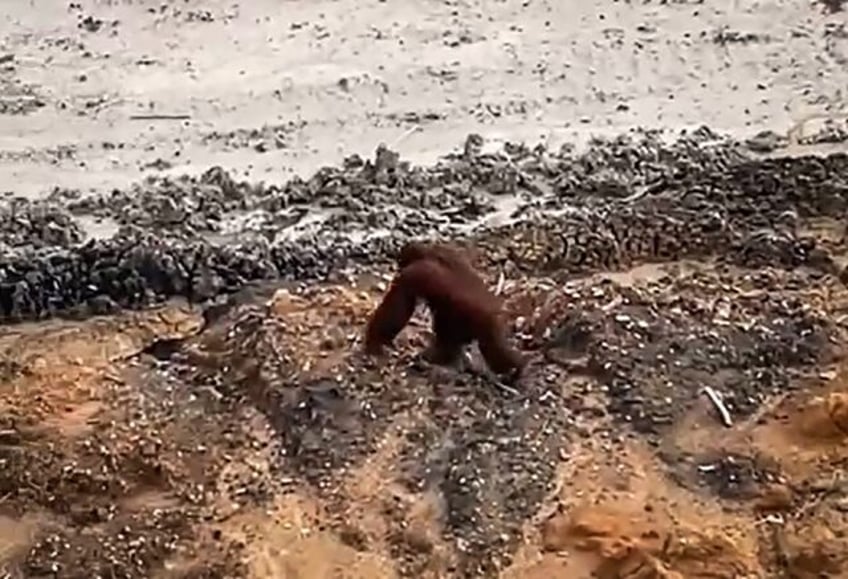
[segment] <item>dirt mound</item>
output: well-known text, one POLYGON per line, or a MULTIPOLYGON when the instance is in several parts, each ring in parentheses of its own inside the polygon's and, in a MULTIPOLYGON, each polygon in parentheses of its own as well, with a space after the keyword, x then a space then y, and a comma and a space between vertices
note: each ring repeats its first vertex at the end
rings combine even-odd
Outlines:
POLYGON ((592 554, 599 559, 596 576, 607 578, 681 579, 690 578, 755 576, 757 564, 752 554, 745 553, 746 545, 735 544, 724 529, 703 530, 677 525, 668 527, 651 519, 649 513, 636 514, 587 508, 565 516, 555 517, 547 523, 542 533, 544 550, 554 552, 573 549, 592 554))
POLYGON ((844 439, 848 434, 848 394, 841 392, 834 392, 826 396, 813 399, 803 413, 799 427, 802 433, 810 438, 835 439, 844 439))
MULTIPOLYGON (((664 386, 698 360, 723 368, 720 380, 702 369, 698 379, 719 388, 733 375, 766 361, 786 382, 760 382, 769 387, 743 411, 731 395, 724 399, 739 422, 775 396, 793 395, 795 380, 787 370, 815 371, 822 349, 780 339, 781 331, 792 332, 791 316, 815 320, 830 343, 839 335, 827 322, 826 305, 801 288, 793 296, 804 308, 746 289, 741 271, 738 278, 697 273, 602 283, 590 278, 555 291, 505 284, 509 307, 522 315, 526 346, 539 348, 519 392, 503 390, 482 372, 462 374, 425 364, 418 354, 425 344, 420 318, 399 338, 396 352, 378 364, 356 352, 359 330, 380 293, 373 281, 359 287, 255 287, 205 313, 174 309, 66 324, 65 331, 29 327, 2 339, 12 382, 2 405, 3 512, 15 529, 34 524, 31 541, 10 545, 7 560, 25 575, 52 572, 72 578, 78 568, 129 577, 270 576, 293 573, 314 578, 343 571, 348 576, 531 576, 564 565, 575 576, 636 577, 758 576, 764 568, 833 569, 838 567, 838 492, 801 478, 780 453, 740 452, 732 442, 692 452, 678 438, 681 426, 708 401, 698 390, 664 386), (644 441, 631 438, 621 399, 634 393, 669 418, 644 441), (753 524, 759 517, 802 515, 780 531, 780 543, 753 524), (700 331, 723 346, 710 349, 696 339, 700 331), (630 391, 616 389, 616 376, 628 376, 630 391), (52 344, 48 354, 32 354, 34 344, 52 344), (603 366, 627 368, 629 375, 603 371, 603 366), (60 376, 73 382, 71 391, 54 380, 60 376), (718 515, 717 502, 734 514, 718 515), (727 320, 710 328, 702 320, 727 320), (774 555, 759 560, 758 548, 774 555)), ((816 407, 828 419, 841 411, 841 398, 832 394, 816 407)), ((826 472, 832 463, 818 462, 811 472, 826 472)), ((805 340, 822 340, 815 330, 805 332, 805 340)), ((714 428, 723 428, 715 415, 706 413, 714 428)), ((781 280, 801 274, 772 273, 781 280)))
MULTIPOLYGON (((558 391, 542 381, 515 395, 503 391, 483 377, 463 376, 429 369, 409 351, 381 369, 350 354, 349 337, 355 337, 373 302, 346 291, 307 290, 293 299, 290 294, 279 294, 266 306, 237 308, 193 348, 193 355, 215 362, 215 369, 197 374, 193 381, 228 385, 225 395, 240 398, 260 409, 282 440, 282 470, 343 513, 351 499, 344 494, 345 481, 384 445, 388 436, 398 446, 390 470, 386 473, 401 495, 436 497, 436 526, 448 541, 456 541, 455 563, 463 573, 477 574, 504 565, 500 560, 514 548, 524 521, 537 509, 551 485, 568 424, 567 415, 557 408, 558 391), (331 319, 340 339, 320 333, 331 319), (319 340, 321 351, 305 357, 304 352, 319 340)), ((413 534, 393 530, 392 549, 405 555, 411 568, 422 565, 419 559, 428 557, 413 534)), ((404 519, 406 510, 402 505, 385 505, 393 527, 404 519)), ((346 521, 344 526, 355 529, 355 521, 346 521)))

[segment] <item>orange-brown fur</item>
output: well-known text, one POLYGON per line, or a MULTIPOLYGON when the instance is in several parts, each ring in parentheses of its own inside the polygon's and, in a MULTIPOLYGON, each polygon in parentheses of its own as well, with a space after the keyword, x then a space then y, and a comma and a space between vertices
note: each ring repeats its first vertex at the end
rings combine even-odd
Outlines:
POLYGON ((445 245, 410 243, 402 249, 398 257, 399 272, 381 303, 373 313, 366 329, 366 351, 373 353, 379 352, 383 346, 390 344, 411 318, 418 300, 423 300, 432 311, 434 338, 429 356, 437 363, 449 364, 457 360, 465 346, 476 340, 487 364, 496 374, 517 376, 523 366, 523 358, 509 345, 501 316, 501 304, 499 299, 489 291, 484 282, 473 269, 470 263, 459 250, 445 245))

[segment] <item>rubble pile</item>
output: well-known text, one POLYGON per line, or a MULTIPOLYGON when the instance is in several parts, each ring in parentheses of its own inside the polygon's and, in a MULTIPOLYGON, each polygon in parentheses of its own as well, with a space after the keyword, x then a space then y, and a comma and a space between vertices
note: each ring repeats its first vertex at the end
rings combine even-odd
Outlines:
MULTIPOLYGON (((282 186, 239 183, 218 167, 196 178, 161 178, 99 198, 76 198, 72 192, 57 191, 39 219, 19 218, 6 235, 0 262, 0 319, 7 321, 48 317, 60 313, 139 307, 177 296, 201 302, 262 279, 305 280, 321 278, 346 266, 362 266, 387 261, 400 244, 412 237, 462 237, 486 250, 490 262, 522 274, 581 273, 625 267, 633 263, 718 255, 730 263, 753 267, 771 264, 787 268, 807 266, 835 274, 832 256, 813 238, 798 231, 799 219, 821 217, 841 218, 846 207, 848 156, 841 154, 818 157, 752 159, 734 142, 711 143, 716 136, 704 130, 666 145, 654 134, 594 142, 582 155, 509 145, 500 153, 483 153, 473 146, 478 140, 470 136, 465 151, 428 168, 410 167, 383 146, 371 162, 351 157, 342 168, 323 168, 307 181, 295 179, 282 186), (72 216, 113 219, 120 227, 111 238, 84 240, 72 216), (496 200, 508 193, 519 194, 518 207, 505 223, 493 226, 484 220, 498 213, 496 200), (600 164, 613 170, 618 191, 613 196, 596 188, 600 164), (492 195, 495 173, 516 184, 492 195)), ((33 214, 26 202, 15 202, 14 215, 33 214)))

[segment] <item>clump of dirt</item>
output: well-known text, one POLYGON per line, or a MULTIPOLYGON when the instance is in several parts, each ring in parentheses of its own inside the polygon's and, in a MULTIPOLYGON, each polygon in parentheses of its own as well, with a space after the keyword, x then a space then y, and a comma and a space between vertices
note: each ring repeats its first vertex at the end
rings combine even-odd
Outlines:
MULTIPOLYGON (((751 500, 762 496, 766 489, 773 488, 776 483, 783 482, 778 467, 763 457, 738 455, 730 452, 719 456, 702 456, 681 458, 681 461, 689 467, 689 472, 679 473, 681 483, 686 484, 687 480, 707 488, 722 498, 737 500, 751 500)), ((678 464, 678 469, 682 470, 678 464)))
POLYGON ((811 438, 832 439, 840 440, 848 437, 848 394, 841 392, 833 392, 826 396, 813 399, 804 411, 799 427, 803 434, 811 438))
POLYGON ((37 248, 52 247, 65 248, 79 243, 84 237, 82 230, 64 210, 57 206, 49 203, 35 203, 22 199, 14 199, 0 206, 0 249, 4 246, 11 248, 30 246, 37 248))
POLYGON ((833 14, 842 11, 844 7, 845 0, 820 0, 820 2, 829 13, 833 14))
POLYGON ((557 516, 547 522, 542 533, 544 549, 553 552, 572 549, 592 554, 602 560, 594 576, 606 578, 629 577, 675 579, 717 577, 741 577, 754 575, 756 568, 756 558, 744 551, 746 545, 735 543, 723 528, 698 529, 679 524, 664 525, 651 520, 650 514, 637 515, 601 509, 585 509, 566 516, 557 516))

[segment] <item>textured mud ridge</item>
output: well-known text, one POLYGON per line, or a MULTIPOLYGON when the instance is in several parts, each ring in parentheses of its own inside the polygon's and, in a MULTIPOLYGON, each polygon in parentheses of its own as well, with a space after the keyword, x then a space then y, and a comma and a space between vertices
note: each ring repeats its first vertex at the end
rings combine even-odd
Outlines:
POLYGON ((67 212, 57 205, 48 203, 34 203, 21 199, 9 201, 0 211, 0 249, 5 254, 16 248, 29 247, 37 249, 48 248, 63 248, 79 244, 84 238, 83 231, 67 212))
POLYGON ((490 249, 489 261, 521 270, 572 273, 624 267, 633 262, 713 255, 739 265, 779 262, 785 267, 810 266, 832 273, 835 267, 827 251, 795 230, 798 217, 841 217, 845 209, 847 155, 755 160, 742 147, 703 130, 667 145, 654 134, 595 142, 586 153, 575 155, 567 148, 555 153, 512 146, 498 153, 482 153, 479 138, 470 136, 463 151, 433 168, 410 168, 385 148, 378 149, 373 163, 351 158, 343 168, 321 170, 307 182, 296 180, 279 187, 236 183, 222 170, 213 170, 197 179, 158 180, 103 199, 69 199, 69 192, 57 192, 46 206, 16 202, 7 213, 11 226, 5 236, 7 248, 0 264, 0 316, 7 321, 48 317, 57 313, 110 311, 118 307, 142 307, 177 296, 201 303, 261 279, 303 280, 321 278, 345 267, 385 261, 405 238, 424 235, 461 236, 490 249), (80 241, 80 228, 64 213, 110 217, 121 227, 111 238, 80 241), (496 211, 497 203, 514 200, 511 215, 496 211), (253 222, 237 222, 234 212, 256 216, 253 222), (505 224, 488 223, 488 217, 510 220, 505 224))
MULTIPOLYGON (((681 171, 675 178, 638 192, 642 197, 635 201, 608 205, 591 196, 572 200, 580 208, 573 214, 550 220, 543 216, 514 225, 507 232, 497 231, 483 235, 498 239, 508 235, 511 243, 504 248, 504 259, 531 270, 581 272, 620 268, 639 261, 676 259, 716 255, 734 264, 755 266, 762 262, 778 262, 787 267, 810 265, 827 270, 834 266, 826 250, 817 246, 817 240, 798 232, 798 217, 841 217, 845 211, 848 156, 837 154, 824 158, 816 157, 787 158, 740 162, 717 171, 681 171), (540 238, 544 238, 545 252, 534 251, 540 238)), ((552 202, 547 208, 556 209, 552 202)))

